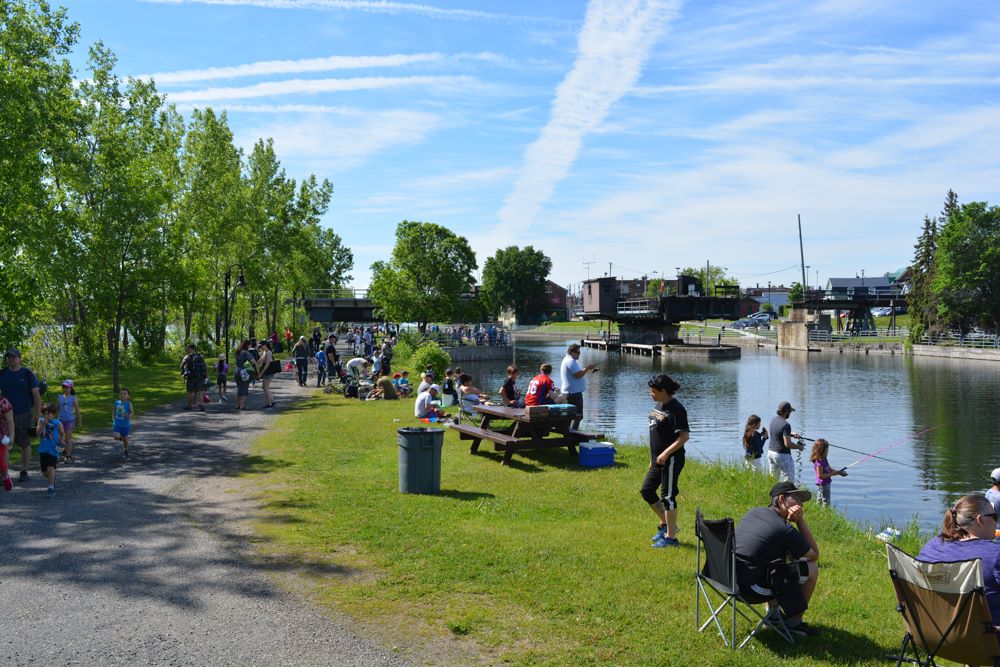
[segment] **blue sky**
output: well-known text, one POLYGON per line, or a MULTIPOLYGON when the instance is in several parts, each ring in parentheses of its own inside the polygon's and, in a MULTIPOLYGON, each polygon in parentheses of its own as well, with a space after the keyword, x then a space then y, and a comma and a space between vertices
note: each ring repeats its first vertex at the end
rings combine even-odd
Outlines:
POLYGON ((796 215, 801 214, 809 279, 884 273, 907 264, 924 214, 937 214, 949 187, 964 201, 1000 202, 1000 15, 994 0, 922 3, 889 0, 690 2, 663 0, 520 1, 236 0, 64 0, 83 32, 75 63, 85 65, 86 45, 101 39, 118 54, 121 75, 151 76, 181 111, 204 106, 226 111, 238 142, 248 149, 258 137, 273 137, 281 160, 292 178, 312 173, 332 180, 336 193, 325 221, 355 251, 355 285, 366 285, 371 262, 388 257, 397 223, 404 219, 437 222, 469 238, 481 263, 499 247, 533 245, 554 259, 553 280, 565 284, 593 276, 609 271, 626 278, 673 273, 677 266, 721 264, 745 285, 790 282, 799 278, 796 215))

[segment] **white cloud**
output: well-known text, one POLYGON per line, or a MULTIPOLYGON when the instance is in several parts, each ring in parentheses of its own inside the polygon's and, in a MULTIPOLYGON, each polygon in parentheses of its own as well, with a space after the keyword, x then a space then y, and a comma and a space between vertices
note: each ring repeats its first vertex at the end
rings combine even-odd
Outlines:
POLYGON ((530 224, 546 201, 550 198, 557 183, 563 179, 578 156, 585 136, 601 125, 615 103, 634 86, 653 45, 662 33, 666 22, 675 11, 677 3, 664 0, 631 0, 625 3, 608 0, 591 0, 578 41, 578 53, 573 68, 558 86, 549 121, 536 141, 526 150, 520 176, 499 214, 502 226, 509 231, 530 224))
POLYGON ((200 81, 281 74, 293 74, 351 69, 362 69, 399 67, 417 64, 440 63, 447 61, 474 60, 504 65, 512 65, 512 60, 501 54, 483 52, 479 53, 462 53, 450 55, 442 53, 424 53, 358 56, 332 56, 308 59, 263 61, 231 66, 223 66, 139 75, 135 78, 145 79, 152 78, 158 85, 173 85, 200 81))
POLYGON ((266 82, 236 87, 217 87, 168 93, 169 102, 206 102, 222 100, 231 100, 284 95, 341 92, 415 86, 457 90, 461 89, 466 90, 478 81, 473 77, 465 76, 413 76, 409 77, 366 77, 310 79, 294 79, 282 81, 266 82))
POLYGON ((231 6, 249 6, 273 9, 353 10, 373 13, 394 14, 413 14, 438 19, 463 20, 512 21, 534 23, 564 23, 564 20, 551 17, 518 15, 454 8, 442 8, 426 4, 401 2, 386 0, 141 0, 148 3, 161 4, 201 4, 231 6))
POLYGON ((239 133, 238 143, 249 149, 259 137, 272 137, 277 151, 284 161, 294 160, 328 171, 339 171, 356 166, 376 154, 386 152, 394 147, 422 143, 430 133, 441 125, 442 119, 435 114, 402 110, 390 110, 368 113, 348 119, 337 119, 328 115, 306 116, 292 123, 281 121, 247 128, 239 133))

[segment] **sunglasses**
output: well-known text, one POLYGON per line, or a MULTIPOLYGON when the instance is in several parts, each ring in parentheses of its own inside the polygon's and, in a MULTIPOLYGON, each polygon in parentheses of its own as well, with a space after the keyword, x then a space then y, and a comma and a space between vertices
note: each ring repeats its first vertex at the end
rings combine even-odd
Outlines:
POLYGON ((648 380, 648 387, 658 390, 662 390, 666 388, 661 385, 658 381, 656 377, 653 377, 648 380))
POLYGON ((995 521, 998 520, 998 514, 995 512, 991 513, 988 513, 980 514, 981 517, 988 518, 993 518, 995 521))

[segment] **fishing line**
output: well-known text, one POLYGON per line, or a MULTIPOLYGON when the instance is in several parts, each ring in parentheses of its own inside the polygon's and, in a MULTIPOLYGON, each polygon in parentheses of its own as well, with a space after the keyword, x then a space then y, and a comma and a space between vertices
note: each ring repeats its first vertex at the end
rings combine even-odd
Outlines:
POLYGON ((926 433, 943 427, 949 424, 951 422, 946 422, 946 423, 931 427, 905 437, 893 444, 876 451, 874 454, 869 454, 865 457, 845 467, 844 469, 848 468, 876 456, 876 455, 893 448, 911 439, 926 433))
MULTIPOLYGON (((920 470, 921 468, 904 462, 879 456, 874 456, 874 458, 911 468, 920 470)), ((830 447, 840 449, 854 453, 870 456, 869 452, 866 452, 828 443, 830 447)), ((811 442, 815 442, 815 439, 800 437, 799 439, 811 442)))

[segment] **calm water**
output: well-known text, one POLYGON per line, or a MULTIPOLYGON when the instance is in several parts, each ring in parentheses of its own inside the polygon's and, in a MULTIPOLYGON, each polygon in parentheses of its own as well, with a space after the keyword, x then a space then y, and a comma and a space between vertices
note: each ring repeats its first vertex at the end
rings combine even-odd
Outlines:
MULTIPOLYGON (((880 455, 905 465, 870 459, 851 468, 847 478, 833 478, 832 503, 851 519, 878 527, 890 522, 900 525, 915 517, 926 530, 938 528, 948 499, 988 488, 990 471, 1000 465, 1000 418, 997 407, 1000 396, 1000 363, 878 355, 807 353, 746 348, 741 360, 710 362, 612 355, 585 349, 580 363, 599 361, 601 372, 588 377, 583 426, 623 439, 646 444, 646 417, 651 406, 645 384, 652 373, 667 372, 682 385, 677 397, 687 408, 692 432, 687 454, 709 460, 741 461, 741 433, 748 415, 755 412, 767 424, 780 400, 789 400, 796 409, 790 421, 793 428, 809 438, 825 437, 832 444, 872 453, 891 446, 880 455)), ((521 392, 543 360, 553 363, 558 384, 558 367, 566 346, 562 344, 518 345, 516 351, 521 392)), ((481 389, 496 391, 503 382, 505 363, 463 364, 481 389)), ((831 446, 830 463, 841 468, 863 457, 831 446)), ((811 487, 814 481, 807 449, 802 458, 802 480, 811 487)))

